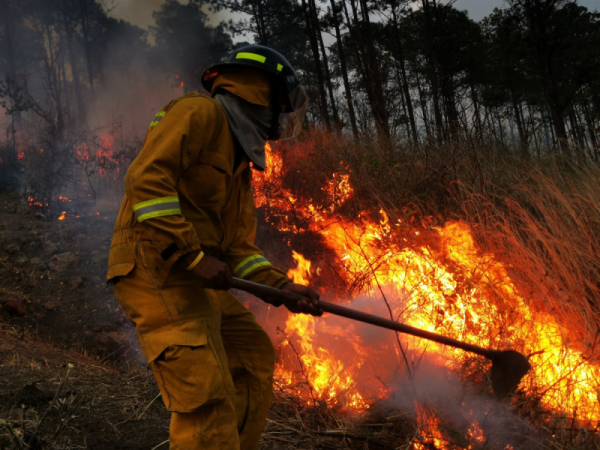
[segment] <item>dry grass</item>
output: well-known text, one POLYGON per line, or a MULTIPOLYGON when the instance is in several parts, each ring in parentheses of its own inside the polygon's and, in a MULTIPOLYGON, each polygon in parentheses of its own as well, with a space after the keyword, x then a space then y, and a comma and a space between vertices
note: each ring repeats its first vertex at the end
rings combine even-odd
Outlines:
POLYGON ((76 449, 112 449, 116 448, 147 449, 165 440, 168 435, 168 413, 157 396, 158 390, 152 376, 148 371, 137 368, 120 371, 74 352, 63 351, 35 340, 32 336, 17 334, 9 328, 0 329, 0 448, 8 450, 33 449, 43 450, 76 449))

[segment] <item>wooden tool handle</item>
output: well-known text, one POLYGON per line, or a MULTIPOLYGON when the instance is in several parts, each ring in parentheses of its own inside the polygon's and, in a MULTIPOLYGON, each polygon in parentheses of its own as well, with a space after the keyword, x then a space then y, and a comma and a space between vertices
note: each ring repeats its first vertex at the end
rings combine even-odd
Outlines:
MULTIPOLYGON (((319 301, 320 307, 326 312, 339 316, 388 329, 412 335, 477 354, 485 357, 491 360, 499 351, 487 349, 428 331, 423 330, 391 320, 327 302, 319 301)), ((232 287, 252 294, 258 297, 269 297, 281 299, 285 302, 296 302, 307 299, 303 296, 260 284, 237 278, 233 278, 232 287)))

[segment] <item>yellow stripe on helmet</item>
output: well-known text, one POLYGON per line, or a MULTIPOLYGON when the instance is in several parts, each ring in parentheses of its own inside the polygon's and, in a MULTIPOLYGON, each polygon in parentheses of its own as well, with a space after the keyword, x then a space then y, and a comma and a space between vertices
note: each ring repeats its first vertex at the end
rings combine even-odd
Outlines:
POLYGON ((253 53, 243 52, 241 52, 236 55, 236 59, 247 59, 255 61, 262 63, 266 63, 266 57, 264 56, 253 53))

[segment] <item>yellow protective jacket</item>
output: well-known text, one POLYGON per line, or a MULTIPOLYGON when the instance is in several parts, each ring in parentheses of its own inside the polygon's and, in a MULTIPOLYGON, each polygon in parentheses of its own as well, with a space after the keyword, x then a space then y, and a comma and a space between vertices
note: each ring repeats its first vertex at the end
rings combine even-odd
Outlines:
POLYGON ((173 265, 185 254, 200 249, 207 255, 226 262, 235 276, 276 287, 290 281, 282 271, 274 267, 254 244, 257 221, 251 186, 251 170, 247 157, 243 156, 238 166, 234 168, 235 154, 234 141, 224 113, 217 101, 195 92, 172 101, 157 114, 148 131, 141 151, 128 170, 125 180, 125 194, 115 227, 109 257, 107 280, 128 275, 136 264, 142 263, 158 289, 163 286, 173 265))

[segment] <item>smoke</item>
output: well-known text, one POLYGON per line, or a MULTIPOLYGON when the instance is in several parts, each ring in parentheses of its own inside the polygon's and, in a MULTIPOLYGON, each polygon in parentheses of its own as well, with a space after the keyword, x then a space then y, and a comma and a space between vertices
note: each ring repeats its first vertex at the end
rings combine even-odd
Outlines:
MULTIPOLYGON (((535 429, 518 416, 508 400, 500 400, 479 394, 473 387, 460 380, 457 374, 425 357, 414 372, 412 382, 405 379, 394 382, 396 388, 384 402, 385 406, 399 411, 414 420, 420 421, 416 407, 417 403, 441 419, 441 426, 462 437, 471 437, 478 432, 473 424, 477 424, 482 433, 487 448, 495 448, 534 449, 543 447, 540 437, 535 429)), ((446 431, 445 436, 452 435, 446 431)))
MULTIPOLYGON (((371 409, 374 413, 384 411, 387 416, 400 416, 415 421, 424 429, 438 428, 436 424, 424 424, 423 414, 419 415, 419 408, 440 420, 441 434, 444 438, 473 443, 478 435, 487 448, 537 449, 542 446, 539 434, 518 415, 509 400, 501 400, 481 391, 481 386, 461 379, 460 373, 453 370, 447 356, 424 346, 422 340, 381 328, 332 315, 307 319, 305 329, 294 329, 281 323, 287 319, 281 313, 283 308, 275 315, 271 314, 265 326, 272 333, 276 326, 286 331, 272 334, 273 340, 280 345, 280 363, 289 367, 296 365, 295 373, 306 373, 315 380, 318 373, 311 373, 311 362, 296 355, 285 343, 289 341, 298 352, 301 348, 303 355, 312 351, 321 358, 330 359, 328 368, 319 359, 320 371, 330 371, 328 383, 342 383, 346 376, 352 379, 351 390, 356 390, 366 402, 373 405, 371 409)), ((345 306, 389 319, 389 311, 382 296, 359 296, 345 306)), ((384 291, 390 300, 393 292, 384 291)))

